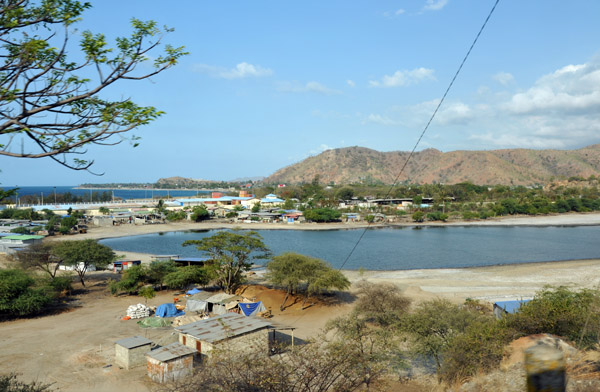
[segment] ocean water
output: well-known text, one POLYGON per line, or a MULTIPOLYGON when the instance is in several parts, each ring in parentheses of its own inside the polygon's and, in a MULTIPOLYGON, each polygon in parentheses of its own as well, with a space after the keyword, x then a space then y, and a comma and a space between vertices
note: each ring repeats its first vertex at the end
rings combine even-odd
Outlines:
MULTIPOLYGON (((139 199, 150 198, 158 196, 167 197, 187 197, 196 195, 197 193, 204 194, 210 193, 210 191, 182 190, 153 190, 149 189, 145 190, 133 190, 116 188, 98 189, 89 190, 85 189, 78 189, 74 186, 25 186, 19 187, 18 195, 21 197, 27 195, 33 195, 41 199, 43 195, 45 201, 51 201, 54 193, 59 194, 68 192, 76 196, 89 197, 92 191, 102 193, 106 191, 114 194, 115 198, 130 199, 139 199)), ((12 189, 16 186, 7 186, 3 184, 3 189, 12 189)))
MULTIPOLYGON (((495 227, 413 227, 374 229, 368 230, 353 254, 344 265, 343 269, 394 270, 468 267, 506 264, 600 258, 600 226, 560 227, 495 227)), ((257 230, 274 255, 287 251, 292 251, 324 259, 337 268, 341 267, 363 230, 346 230, 309 231, 299 230, 257 230)), ((115 250, 157 254, 179 254, 183 256, 201 256, 194 246, 183 247, 182 243, 187 240, 199 239, 214 234, 215 230, 170 232, 100 240, 115 250)))

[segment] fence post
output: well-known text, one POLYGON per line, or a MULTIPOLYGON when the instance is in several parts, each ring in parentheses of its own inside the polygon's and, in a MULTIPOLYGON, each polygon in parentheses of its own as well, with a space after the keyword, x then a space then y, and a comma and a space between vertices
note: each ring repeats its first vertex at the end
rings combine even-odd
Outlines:
POLYGON ((566 389, 566 376, 564 355, 560 350, 545 344, 539 344, 530 348, 525 351, 525 367, 527 375, 527 392, 564 392, 566 389))

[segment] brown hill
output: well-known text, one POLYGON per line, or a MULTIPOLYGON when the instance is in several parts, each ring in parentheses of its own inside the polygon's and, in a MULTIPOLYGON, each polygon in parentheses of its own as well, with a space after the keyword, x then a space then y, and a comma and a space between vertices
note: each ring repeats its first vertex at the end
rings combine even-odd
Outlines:
MULTIPOLYGON (((468 181, 477 184, 497 184, 530 185, 547 183, 553 178, 566 178, 574 176, 587 177, 600 174, 600 143, 577 150, 547 150, 511 149, 484 151, 455 151, 444 153, 435 149, 428 149, 415 153, 406 166, 398 181, 413 183, 443 183, 450 184, 468 181)), ((382 182, 388 184, 392 183, 406 162, 409 152, 381 152, 362 147, 350 147, 329 150, 290 166, 281 169, 265 179, 265 183, 300 183, 309 182, 318 174, 322 183, 365 183, 382 182)))

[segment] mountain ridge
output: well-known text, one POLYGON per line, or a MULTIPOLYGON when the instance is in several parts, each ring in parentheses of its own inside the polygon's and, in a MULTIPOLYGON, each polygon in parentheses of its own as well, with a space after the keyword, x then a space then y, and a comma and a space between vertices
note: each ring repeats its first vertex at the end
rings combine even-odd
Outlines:
POLYGON ((348 184, 353 183, 393 183, 401 168, 405 165, 404 171, 399 178, 399 182, 418 183, 438 183, 453 184, 467 181, 481 185, 501 184, 510 185, 536 185, 548 183, 554 178, 587 177, 600 174, 600 144, 596 144, 574 150, 557 150, 553 149, 537 150, 530 149, 468 150, 460 150, 445 152, 430 148, 414 153, 410 161, 405 163, 411 152, 401 151, 382 152, 364 147, 356 146, 327 150, 318 155, 309 157, 298 163, 281 168, 262 181, 266 183, 308 183, 318 174, 322 183, 348 184))

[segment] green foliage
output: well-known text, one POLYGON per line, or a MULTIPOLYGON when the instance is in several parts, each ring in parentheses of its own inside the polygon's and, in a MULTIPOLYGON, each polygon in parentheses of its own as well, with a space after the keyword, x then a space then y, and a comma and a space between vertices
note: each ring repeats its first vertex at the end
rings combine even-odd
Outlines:
POLYGON ((339 189, 336 195, 339 199, 344 200, 351 200, 354 195, 354 191, 352 188, 348 187, 344 187, 340 189, 339 189))
POLYGON ((104 245, 100 244, 94 240, 88 239, 89 240, 67 241, 62 241, 54 244, 51 251, 54 256, 61 260, 64 265, 73 266, 78 274, 82 285, 85 286, 84 277, 87 270, 91 265, 97 268, 103 268, 115 259, 115 255, 111 248, 104 245))
POLYGON ((402 327, 411 337, 413 343, 412 348, 415 353, 431 357, 435 360, 438 373, 441 368, 443 355, 452 340, 452 339, 464 332, 480 315, 463 308, 460 308, 446 300, 436 299, 419 304, 413 313, 407 316, 402 327))
POLYGON ((501 323, 490 317, 477 319, 465 329, 464 333, 454 336, 450 341, 443 354, 443 362, 440 372, 441 378, 449 383, 462 380, 483 371, 489 371, 498 367, 505 354, 505 346, 509 343, 513 336, 510 330, 506 329, 501 323))
POLYGON ((412 218, 414 222, 423 222, 425 218, 425 213, 421 211, 417 211, 412 214, 412 218))
POLYGON ((30 234, 30 232, 26 227, 20 226, 15 228, 14 228, 10 230, 11 233, 24 234, 30 234))
POLYGON ((341 212, 332 208, 325 207, 319 208, 306 209, 303 214, 306 219, 310 221, 317 222, 330 222, 339 220, 341 216, 341 212))
POLYGON ((181 245, 186 246, 195 245, 199 251, 205 252, 209 254, 211 259, 206 265, 210 278, 220 287, 228 293, 233 293, 245 280, 243 273, 249 270, 253 260, 257 260, 264 259, 269 257, 269 250, 263 242, 261 237, 256 231, 250 231, 244 234, 239 230, 221 231, 214 235, 200 240, 190 240, 186 241, 181 245))
POLYGON ((238 216, 238 213, 234 211, 232 211, 228 212, 225 216, 227 218, 234 218, 238 216))
POLYGON ((0 269, 0 314, 15 316, 25 316, 39 313, 48 304, 52 301, 52 297, 44 290, 33 287, 36 281, 23 270, 9 269, 0 269))
POLYGON ((179 221, 187 219, 187 215, 186 211, 182 210, 177 210, 179 211, 169 211, 167 215, 166 214, 166 219, 170 221, 179 221))
POLYGON ((176 270, 168 274, 164 278, 164 282, 169 289, 182 289, 192 284, 206 285, 209 281, 209 277, 205 268, 197 266, 185 266, 176 268, 176 270))
POLYGON ((299 254, 292 252, 286 252, 274 257, 267 264, 267 279, 272 283, 286 289, 286 295, 280 307, 282 311, 289 296, 289 295, 299 291, 303 292, 305 297, 304 301, 305 303, 310 295, 320 293, 326 290, 332 289, 344 290, 348 288, 350 284, 346 277, 340 272, 331 268, 329 264, 322 260, 299 254))
POLYGON ((293 201, 289 198, 286 198, 284 203, 282 207, 285 210, 289 210, 294 209, 295 205, 293 201))
POLYGON ((70 293, 72 290, 72 280, 70 276, 58 276, 50 280, 49 285, 54 291, 58 293, 65 292, 70 293))
POLYGON ((77 218, 73 216, 69 216, 61 219, 60 224, 59 231, 64 234, 69 233, 72 229, 73 227, 77 225, 78 221, 78 219, 77 218))
POLYGON ((256 213, 260 212, 261 207, 261 203, 259 202, 258 202, 254 204, 251 209, 251 212, 256 213))
POLYGON ((155 261, 151 263, 148 267, 147 275, 148 279, 148 283, 151 283, 157 285, 162 288, 164 281, 165 276, 175 271, 177 267, 174 262, 169 260, 170 261, 155 261))
POLYGON ((201 205, 199 206, 195 206, 192 211, 191 218, 193 221, 197 222, 209 219, 210 217, 209 211, 207 209, 205 205, 201 205))
POLYGON ((148 272, 145 266, 140 265, 136 265, 129 268, 125 270, 120 281, 114 281, 110 283, 109 288, 112 294, 116 294, 120 293, 125 292, 129 294, 137 294, 139 289, 142 287, 147 280, 148 276, 148 272))
POLYGON ((103 206, 99 207, 99 213, 101 213, 103 215, 107 215, 111 212, 110 211, 107 207, 103 206))
POLYGON ((547 288, 537 293, 533 300, 524 304, 515 314, 507 315, 507 325, 524 335, 542 333, 548 333, 566 337, 584 349, 597 343, 600 334, 598 328, 600 324, 600 293, 595 290, 582 289, 576 291, 562 286, 555 288, 547 288))
POLYGON ((28 383, 23 382, 18 380, 17 375, 18 374, 13 373, 6 375, 0 375, 0 391, 5 392, 52 392, 51 384, 45 384, 35 381, 28 383))
POLYGON ((146 299, 146 303, 148 299, 154 298, 156 294, 154 290, 151 286, 146 286, 139 289, 138 294, 140 296, 146 299))
POLYGON ((374 222, 375 216, 375 215, 370 214, 366 216, 365 219, 366 222, 370 223, 374 222))
POLYGON ((448 214, 442 213, 438 211, 434 211, 436 212, 428 213, 427 215, 427 219, 431 221, 443 221, 445 222, 448 218, 448 214))
POLYGON ((175 65, 181 56, 188 54, 182 48, 162 44, 162 37, 173 30, 167 28, 159 29, 156 22, 131 19, 132 31, 130 37, 117 37, 113 47, 109 46, 105 36, 87 31, 77 33, 81 38, 78 47, 70 42, 70 34, 76 30, 70 26, 78 21, 90 4, 72 0, 53 0, 33 1, 4 1, 0 23, 0 39, 7 44, 2 46, 0 69, 0 110, 7 116, 0 125, 1 145, 0 155, 34 158, 49 157, 70 168, 81 170, 89 168, 92 162, 76 158, 69 160, 67 154, 81 154, 89 144, 114 144, 128 138, 136 147, 138 137, 124 137, 125 133, 139 126, 147 124, 164 113, 150 106, 139 106, 128 99, 110 100, 101 97, 105 89, 125 80, 142 80, 153 76, 175 65), (16 135, 22 135, 32 142, 24 144, 32 149, 15 153, 10 147, 16 135))

